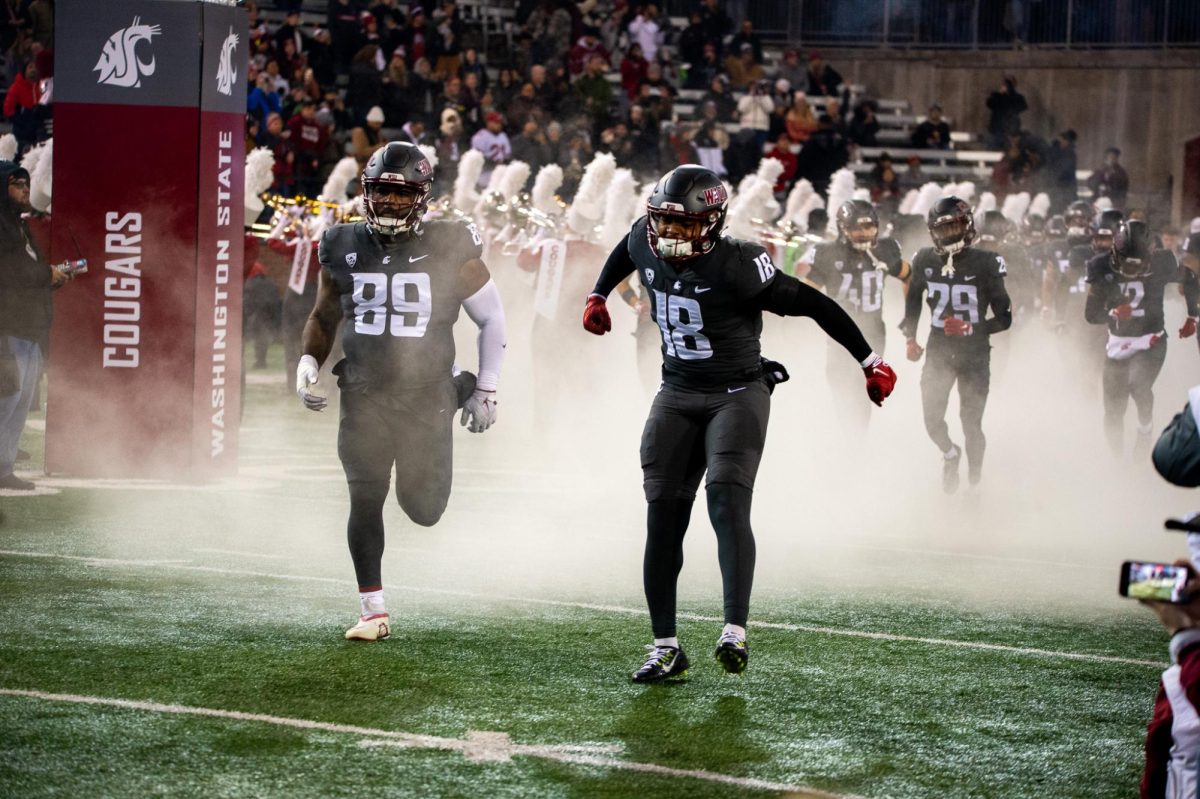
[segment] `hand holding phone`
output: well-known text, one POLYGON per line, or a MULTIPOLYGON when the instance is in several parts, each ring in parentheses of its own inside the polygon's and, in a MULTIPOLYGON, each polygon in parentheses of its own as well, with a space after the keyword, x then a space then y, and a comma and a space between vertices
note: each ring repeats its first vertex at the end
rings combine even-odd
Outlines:
POLYGON ((1188 602, 1191 598, 1184 588, 1194 576, 1190 567, 1186 565, 1129 560, 1122 563, 1119 586, 1120 595, 1135 599, 1174 603, 1178 604, 1188 602))

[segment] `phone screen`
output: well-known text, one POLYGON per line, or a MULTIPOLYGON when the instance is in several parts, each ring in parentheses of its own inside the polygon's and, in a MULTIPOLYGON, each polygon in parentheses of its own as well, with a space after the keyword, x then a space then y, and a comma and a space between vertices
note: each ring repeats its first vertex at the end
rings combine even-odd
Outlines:
POLYGON ((1126 561, 1123 565, 1121 581, 1121 594, 1130 598, 1177 602, 1183 600, 1183 589, 1190 576, 1188 567, 1161 563, 1134 561, 1126 561))

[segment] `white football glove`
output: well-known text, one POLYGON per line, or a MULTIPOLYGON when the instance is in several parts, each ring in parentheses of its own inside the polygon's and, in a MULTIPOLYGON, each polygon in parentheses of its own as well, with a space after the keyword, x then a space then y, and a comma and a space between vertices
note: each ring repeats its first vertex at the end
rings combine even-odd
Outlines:
POLYGON ((318 411, 324 410, 327 404, 327 398, 309 390, 318 382, 319 368, 314 356, 305 354, 299 361, 296 373, 296 393, 309 410, 318 411))
POLYGON ((460 421, 462 426, 467 426, 469 431, 475 433, 481 433, 488 429, 496 421, 497 411, 496 392, 491 390, 476 389, 463 405, 460 421))

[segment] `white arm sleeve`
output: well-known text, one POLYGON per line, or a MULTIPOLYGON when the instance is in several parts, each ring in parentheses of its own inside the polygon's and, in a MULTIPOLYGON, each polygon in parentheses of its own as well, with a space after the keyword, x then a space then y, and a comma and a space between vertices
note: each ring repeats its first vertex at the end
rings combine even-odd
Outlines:
POLYGON ((477 387, 482 390, 496 391, 499 374, 504 359, 506 344, 506 322, 500 294, 494 282, 490 278, 487 283, 474 294, 462 302, 462 306, 470 318, 481 329, 478 336, 479 370, 477 387))

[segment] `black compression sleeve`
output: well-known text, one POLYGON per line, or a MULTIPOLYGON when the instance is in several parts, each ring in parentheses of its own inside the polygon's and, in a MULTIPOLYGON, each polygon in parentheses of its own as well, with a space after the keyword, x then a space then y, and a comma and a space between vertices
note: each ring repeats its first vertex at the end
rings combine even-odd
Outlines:
POLYGON ((616 287, 623 280, 634 271, 635 267, 628 250, 628 236, 623 236, 608 257, 593 289, 593 293, 606 298, 616 287))
POLYGON ((873 351, 852 319, 836 302, 821 292, 786 274, 778 273, 769 287, 757 295, 761 309, 785 316, 809 316, 832 338, 840 344, 861 364, 873 351))

